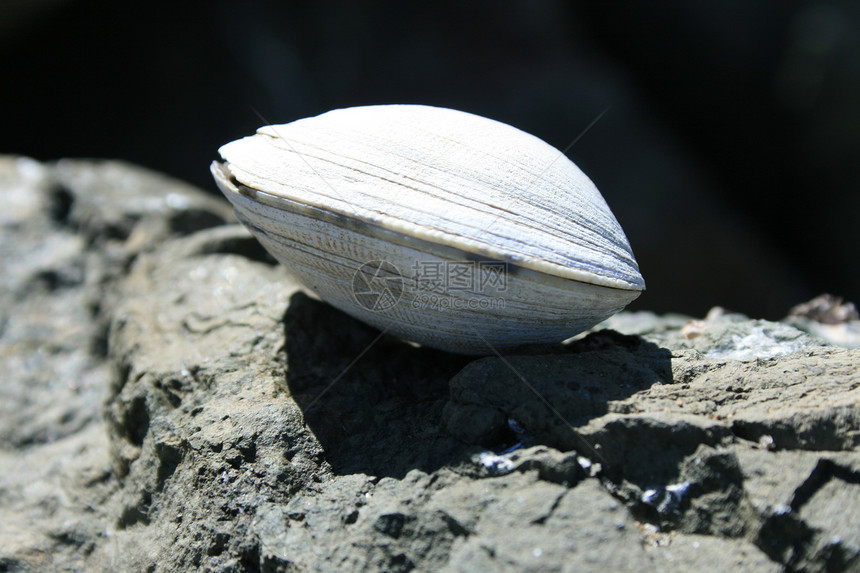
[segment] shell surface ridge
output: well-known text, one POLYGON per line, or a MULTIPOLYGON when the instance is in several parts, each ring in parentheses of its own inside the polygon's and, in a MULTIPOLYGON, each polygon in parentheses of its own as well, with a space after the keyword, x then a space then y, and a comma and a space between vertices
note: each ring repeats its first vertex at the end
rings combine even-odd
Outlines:
MULTIPOLYGON (((559 224, 547 228, 557 236, 547 236, 550 246, 548 253, 538 254, 536 248, 525 249, 523 254, 528 257, 533 257, 536 261, 545 260, 547 265, 536 264, 549 270, 553 265, 560 268, 556 271, 565 274, 572 274, 564 268, 571 264, 588 270, 603 269, 603 274, 609 274, 615 277, 625 277, 631 288, 640 288, 641 284, 637 281, 638 269, 632 265, 625 269, 613 268, 610 263, 616 262, 619 254, 623 260, 632 260, 632 254, 626 249, 619 249, 618 245, 626 245, 626 240, 613 217, 599 217, 601 222, 605 220, 612 228, 610 233, 604 233, 601 228, 593 229, 594 225, 586 220, 578 217, 575 212, 567 219, 567 226, 574 225, 579 226, 587 232, 577 234, 577 231, 561 226, 565 216, 559 215, 559 224), (592 250, 592 263, 583 264, 580 259, 562 256, 566 243, 578 243, 580 248, 586 248, 590 245, 597 246, 592 250), (620 235, 619 240, 607 240, 607 236, 620 235), (612 251, 607 257, 605 251, 612 251), (600 257, 606 259, 601 263, 600 257)), ((345 214, 358 216, 402 232, 426 232, 428 237, 439 238, 439 234, 446 232, 427 222, 428 211, 437 224, 441 221, 438 216, 439 210, 428 209, 419 201, 403 201, 404 205, 399 206, 401 216, 391 216, 390 205, 384 199, 390 199, 391 189, 387 189, 390 197, 381 197, 379 192, 375 192, 372 184, 366 193, 357 185, 347 192, 343 187, 332 183, 334 195, 324 187, 305 197, 296 199, 324 208, 340 211, 345 214), (367 196, 374 197, 377 207, 369 206, 355 208, 355 203, 359 203, 367 196), (357 200, 351 204, 336 195, 356 194, 357 200)), ((494 235, 510 238, 522 234, 522 221, 529 220, 547 230, 546 220, 551 219, 540 212, 530 215, 526 214, 516 226, 508 225, 500 231, 495 231, 499 220, 505 220, 505 210, 498 205, 492 205, 492 212, 475 210, 476 216, 484 218, 470 225, 460 223, 467 220, 463 217, 452 219, 454 224, 447 232, 450 232, 449 242, 460 243, 462 237, 471 236, 475 242, 484 243, 483 248, 493 250, 491 237, 484 236, 482 241, 480 235, 489 230, 481 227, 491 227, 494 235), (480 231, 475 234, 475 228, 480 231)), ((291 196, 296 190, 297 185, 293 183, 285 184, 263 174, 255 176, 250 175, 253 165, 243 168, 243 164, 232 162, 231 168, 238 179, 243 180, 253 187, 261 187, 275 195, 291 196)), ((395 198, 409 190, 404 188, 403 180, 412 174, 397 173, 396 168, 389 168, 385 171, 392 174, 394 178, 381 178, 395 189, 395 198)), ((590 208, 588 212, 595 213, 606 212, 605 203, 601 198, 599 208, 590 208)), ((324 180, 335 176, 322 168, 316 170, 324 180)), ((449 193, 439 196, 437 200, 440 204, 453 194, 449 193)), ((412 190, 416 193, 427 193, 427 188, 412 190)), ((359 177, 360 173, 355 170, 351 170, 352 177, 359 177)), ((373 178, 379 176, 378 172, 367 174, 373 178)), ((297 163, 297 168, 301 171, 302 165, 297 163)), ((293 144, 294 148, 299 149, 300 145, 293 144)), ((461 189, 461 193, 453 195, 460 197, 463 193, 461 189)), ((543 207, 534 205, 524 202, 533 207, 543 207)), ((229 160, 229 152, 224 150, 229 160)), ((339 178, 337 183, 343 182, 339 178)))
MULTIPOLYGON (((470 250, 474 255, 518 265, 581 282, 598 284, 613 288, 630 289, 631 284, 626 275, 610 273, 602 266, 575 259, 569 261, 576 267, 559 267, 555 261, 535 261, 528 248, 531 243, 521 242, 522 248, 517 248, 509 242, 509 237, 502 236, 507 242, 502 249, 487 241, 469 243, 470 250)), ((314 208, 328 212, 333 212, 342 217, 353 219, 350 224, 360 224, 364 226, 373 226, 393 232, 406 234, 414 229, 400 227, 400 218, 387 219, 384 212, 379 212, 376 217, 369 217, 356 219, 353 214, 345 211, 337 211, 294 201, 283 196, 255 190, 257 200, 279 209, 296 211, 314 208)), ((464 238, 469 236, 468 229, 457 235, 453 235, 447 230, 429 227, 423 227, 416 237, 429 242, 451 247, 462 247, 464 238)), ((635 267, 635 258, 632 262, 635 267)))
MULTIPOLYGON (((489 261, 496 261, 520 267, 524 257, 515 249, 502 253, 497 251, 476 249, 473 254, 489 261)), ((388 235, 390 241, 414 244, 423 240, 417 237, 409 237, 380 225, 376 232, 386 232, 392 234, 388 235)), ((346 227, 353 226, 368 227, 374 224, 349 217, 339 217, 331 221, 334 223, 346 227)), ((626 290, 626 285, 605 281, 604 287, 626 290)), ((315 208, 294 203, 292 207, 297 211, 309 211, 315 208)), ((270 229, 262 228, 243 217, 244 223, 248 226, 253 226, 267 233, 271 233, 270 229)), ((564 277, 584 283, 602 284, 594 281, 592 277, 586 276, 585 280, 580 280, 576 278, 564 277)), ((283 198, 275 196, 267 196, 271 199, 274 199, 279 208, 284 208, 283 198)), ((424 239, 427 243, 443 247, 452 248, 441 242, 433 241, 431 236, 430 240, 424 239)), ((591 268, 583 266, 583 271, 596 273, 603 272, 600 268, 591 268)), ((265 201, 266 193, 257 193, 257 199, 265 201)), ((276 224, 284 224, 276 219, 269 219, 276 224)), ((260 214, 261 217, 269 218, 268 216, 260 214)), ((531 268, 529 265, 523 268, 531 268)))

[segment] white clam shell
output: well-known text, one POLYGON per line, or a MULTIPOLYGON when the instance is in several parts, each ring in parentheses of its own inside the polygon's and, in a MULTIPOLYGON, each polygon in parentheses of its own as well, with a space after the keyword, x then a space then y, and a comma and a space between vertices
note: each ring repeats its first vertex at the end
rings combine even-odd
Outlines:
POLYGON ((417 105, 387 105, 341 109, 282 125, 260 127, 257 134, 223 145, 219 151, 225 162, 211 164, 216 183, 234 206, 237 215, 273 256, 292 269, 304 284, 332 305, 368 323, 404 339, 455 352, 485 354, 530 343, 557 342, 583 331, 625 307, 644 290, 644 282, 624 233, 595 186, 581 170, 556 149, 537 138, 505 124, 460 111, 417 105))

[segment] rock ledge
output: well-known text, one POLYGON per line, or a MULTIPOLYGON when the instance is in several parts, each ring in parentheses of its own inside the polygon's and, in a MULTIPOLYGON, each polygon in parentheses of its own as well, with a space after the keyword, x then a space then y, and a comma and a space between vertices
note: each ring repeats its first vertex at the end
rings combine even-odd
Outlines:
POLYGON ((830 571, 860 568, 860 454, 860 350, 834 346, 799 329, 797 320, 777 323, 717 312, 702 320, 625 312, 574 341, 506 357, 468 358, 420 348, 383 336, 309 296, 233 220, 226 203, 164 176, 116 162, 65 161, 46 166, 24 158, 0 158, 0 186, 8 208, 0 218, 3 267, 0 348, 6 379, 0 390, 0 570, 5 571, 472 571, 689 570, 734 571, 830 571))

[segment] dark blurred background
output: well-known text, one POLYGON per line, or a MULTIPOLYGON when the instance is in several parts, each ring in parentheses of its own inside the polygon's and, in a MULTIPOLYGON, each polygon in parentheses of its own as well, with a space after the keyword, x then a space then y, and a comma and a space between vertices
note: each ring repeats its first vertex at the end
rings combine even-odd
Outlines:
POLYGON ((633 308, 703 315, 713 304, 767 318, 782 318, 790 306, 825 291, 860 302, 857 221, 860 209, 860 2, 667 0, 662 2, 529 0, 436 1, 432 2, 377 1, 127 2, 56 0, 6 0, 0 13, 0 58, 2 62, 0 151, 48 160, 64 157, 122 158, 171 174, 216 193, 207 169, 220 144, 251 133, 262 123, 283 123, 338 107, 380 103, 419 103, 453 107, 508 122, 563 149, 606 109, 605 114, 567 153, 595 182, 628 234, 649 287, 633 308))

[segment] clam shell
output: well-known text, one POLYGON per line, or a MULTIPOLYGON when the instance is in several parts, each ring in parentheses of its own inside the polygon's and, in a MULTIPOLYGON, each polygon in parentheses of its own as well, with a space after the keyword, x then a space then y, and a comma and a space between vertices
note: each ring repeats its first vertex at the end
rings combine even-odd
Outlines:
POLYGON ((240 219, 276 259, 288 266, 309 289, 337 308, 391 334, 429 346, 462 353, 486 354, 530 343, 558 342, 592 326, 634 301, 645 286, 626 236, 591 180, 561 152, 537 138, 508 125, 460 111, 417 105, 387 105, 341 109, 287 124, 261 127, 256 134, 224 145, 218 150, 224 162, 212 162, 212 174, 240 219))

